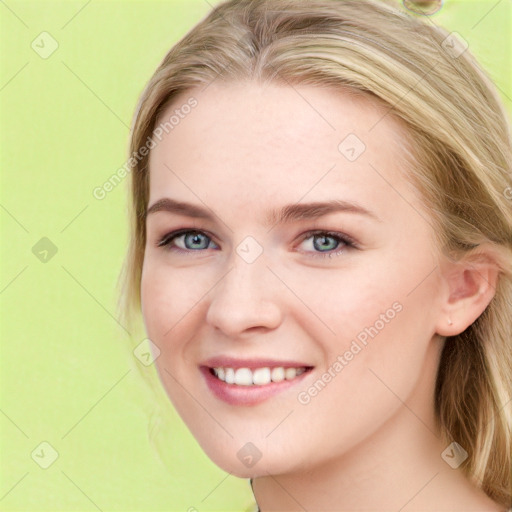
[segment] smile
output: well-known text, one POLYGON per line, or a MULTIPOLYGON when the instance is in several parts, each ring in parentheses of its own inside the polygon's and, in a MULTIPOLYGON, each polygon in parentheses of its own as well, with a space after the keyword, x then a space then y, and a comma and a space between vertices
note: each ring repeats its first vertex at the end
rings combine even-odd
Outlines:
POLYGON ((241 368, 235 369, 228 367, 218 367, 212 369, 213 374, 220 380, 229 384, 233 384, 239 386, 261 386, 266 385, 272 382, 277 383, 286 380, 292 380, 306 371, 308 367, 289 368, 277 367, 272 368, 267 367, 251 369, 247 368, 241 368))
POLYGON ((270 367, 266 366, 249 368, 245 367, 216 366, 212 367, 208 366, 200 366, 200 370, 205 379, 208 390, 217 398, 230 405, 237 406, 254 406, 297 385, 312 371, 313 367, 307 366, 284 367, 280 366, 270 367))

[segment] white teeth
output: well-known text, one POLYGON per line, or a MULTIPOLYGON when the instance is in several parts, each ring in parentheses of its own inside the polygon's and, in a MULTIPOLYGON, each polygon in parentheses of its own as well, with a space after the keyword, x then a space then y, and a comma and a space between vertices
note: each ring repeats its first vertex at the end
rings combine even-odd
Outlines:
POLYGON ((216 367, 213 371, 217 378, 229 384, 235 384, 241 386, 259 386, 268 384, 272 382, 281 382, 284 380, 291 380, 300 375, 306 371, 306 367, 294 368, 275 367, 271 369, 267 367, 259 368, 252 370, 248 368, 239 368, 235 370, 231 368, 216 367))
POLYGON ((271 373, 269 368, 265 367, 266 368, 259 368, 255 370, 252 372, 252 376, 253 384, 258 385, 263 385, 267 384, 271 382, 271 373))
POLYGON ((248 386, 252 385, 252 371, 247 368, 240 368, 236 370, 235 375, 235 384, 238 385, 248 386))
POLYGON ((285 376, 286 380, 290 380, 296 377, 296 369, 294 368, 286 368, 285 372, 285 376))
POLYGON ((226 368, 225 371, 225 382, 229 384, 233 384, 235 381, 235 373, 233 369, 231 368, 226 368))
POLYGON ((285 378, 285 371, 283 367, 277 367, 272 369, 272 371, 271 378, 273 382, 280 382, 284 380, 285 378))

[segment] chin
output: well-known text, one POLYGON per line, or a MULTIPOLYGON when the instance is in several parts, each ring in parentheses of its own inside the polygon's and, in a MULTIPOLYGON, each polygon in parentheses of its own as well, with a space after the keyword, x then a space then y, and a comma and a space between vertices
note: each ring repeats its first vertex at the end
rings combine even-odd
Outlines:
POLYGON ((203 450, 213 463, 226 472, 231 474, 239 478, 254 478, 264 476, 281 474, 294 470, 291 466, 292 461, 288 460, 284 461, 282 457, 274 452, 272 453, 271 457, 266 456, 249 443, 244 444, 242 447, 235 446, 236 442, 231 446, 222 446, 218 444, 214 446, 207 446, 201 445, 203 450))

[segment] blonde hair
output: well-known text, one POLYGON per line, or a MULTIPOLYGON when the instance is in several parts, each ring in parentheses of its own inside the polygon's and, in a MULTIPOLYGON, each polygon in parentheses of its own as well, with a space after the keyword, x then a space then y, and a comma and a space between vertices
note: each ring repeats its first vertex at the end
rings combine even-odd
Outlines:
MULTIPOLYGON (((460 335, 448 338, 441 356, 435 392, 435 411, 444 440, 460 444, 470 454, 462 467, 467 477, 498 503, 511 504, 511 463, 512 315, 512 143, 508 115, 495 88, 472 54, 445 30, 401 10, 389 0, 231 0, 218 5, 168 52, 142 93, 133 122, 129 155, 136 155, 152 135, 160 116, 179 94, 216 80, 273 82, 336 88, 369 97, 385 106, 389 115, 407 125, 408 142, 402 147, 408 162, 408 176, 421 192, 431 217, 440 249, 453 256, 476 255, 485 244, 500 270, 495 296, 480 317, 460 335)), ((146 240, 145 221, 149 187, 148 155, 131 162, 130 243, 121 275, 120 317, 131 326, 133 312, 140 312, 140 282, 146 240)))

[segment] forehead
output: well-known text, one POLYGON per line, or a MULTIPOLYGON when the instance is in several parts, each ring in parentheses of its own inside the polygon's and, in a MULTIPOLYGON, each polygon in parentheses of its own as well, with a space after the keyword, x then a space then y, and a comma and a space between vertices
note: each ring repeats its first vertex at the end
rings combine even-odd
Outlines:
POLYGON ((244 204, 278 198, 288 201, 298 201, 306 195, 308 200, 331 198, 337 191, 373 201, 386 192, 389 196, 391 186, 404 187, 401 158, 406 131, 404 127, 390 115, 384 106, 368 97, 353 96, 342 91, 312 86, 261 85, 252 83, 214 83, 206 88, 187 91, 176 98, 159 119, 160 127, 174 117, 150 153, 150 203, 166 195, 191 200, 209 202, 215 207, 225 201, 244 204), (196 103, 194 108, 182 108, 190 103, 192 97, 196 103))

